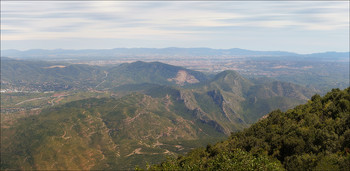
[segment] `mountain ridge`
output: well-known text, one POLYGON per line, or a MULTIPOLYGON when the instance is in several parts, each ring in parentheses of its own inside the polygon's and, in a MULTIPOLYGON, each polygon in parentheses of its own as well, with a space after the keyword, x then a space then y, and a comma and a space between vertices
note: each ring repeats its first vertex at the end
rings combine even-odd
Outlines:
POLYGON ((157 165, 150 166, 148 169, 153 170, 165 170, 169 169, 176 170, 188 169, 197 170, 261 170, 347 170, 350 163, 350 102, 350 87, 344 90, 334 89, 323 97, 316 94, 306 103, 284 112, 277 110, 270 113, 265 118, 260 120, 249 128, 237 133, 233 133, 227 140, 219 142, 214 145, 209 144, 204 148, 198 148, 193 150, 184 156, 180 156, 176 158, 169 159, 157 165))
MULTIPOLYGON (((242 130, 262 117, 272 110, 279 108, 287 109, 303 102, 313 91, 304 87, 287 83, 267 81, 263 82, 256 82, 243 77, 235 71, 224 71, 211 78, 199 72, 183 68, 160 63, 153 63, 138 62, 109 68, 108 73, 100 72, 103 78, 91 85, 103 89, 104 83, 119 79, 120 84, 109 82, 112 93, 125 93, 117 98, 91 98, 65 103, 61 105, 45 108, 39 114, 21 118, 10 127, 2 128, 5 146, 1 148, 2 158, 7 159, 1 164, 2 169, 12 168, 21 169, 132 169, 137 164, 153 163, 167 156, 176 156, 184 153, 209 141, 217 141, 233 132, 242 130), (181 86, 167 79, 177 77, 178 71, 185 71, 202 82, 181 86), (53 156, 57 156, 60 160, 56 160, 53 156), (75 148, 71 152, 69 148, 75 148)), ((54 70, 64 70, 70 66, 59 67, 51 64, 46 66, 54 70)))
POLYGON ((259 51, 242 49, 238 48, 224 49, 200 48, 187 48, 170 47, 166 48, 125 48, 103 49, 83 49, 79 50, 59 49, 48 50, 42 49, 33 49, 21 51, 12 49, 8 50, 1 50, 2 56, 11 57, 17 57, 21 58, 26 56, 29 57, 50 56, 60 56, 64 55, 67 56, 84 55, 82 56, 90 55, 94 56, 99 55, 111 56, 112 55, 128 55, 132 56, 139 55, 168 55, 172 56, 176 55, 195 56, 205 55, 206 56, 210 55, 219 56, 231 55, 242 56, 293 56, 308 57, 323 56, 328 54, 335 55, 345 57, 349 57, 349 52, 324 52, 318 53, 300 54, 291 52, 281 51, 259 51))

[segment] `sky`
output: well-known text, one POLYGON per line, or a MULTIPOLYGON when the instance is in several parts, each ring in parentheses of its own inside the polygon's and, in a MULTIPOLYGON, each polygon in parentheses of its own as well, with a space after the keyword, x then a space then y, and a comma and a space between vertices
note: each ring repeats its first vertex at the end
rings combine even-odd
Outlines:
POLYGON ((182 47, 184 48, 203 47, 221 49, 240 48, 244 49, 269 51, 274 50, 301 53, 310 53, 332 51, 349 52, 349 1, 231 1, 86 1, 1 1, 1 49, 16 49, 20 50, 37 49, 102 49, 142 47, 147 48, 182 47))

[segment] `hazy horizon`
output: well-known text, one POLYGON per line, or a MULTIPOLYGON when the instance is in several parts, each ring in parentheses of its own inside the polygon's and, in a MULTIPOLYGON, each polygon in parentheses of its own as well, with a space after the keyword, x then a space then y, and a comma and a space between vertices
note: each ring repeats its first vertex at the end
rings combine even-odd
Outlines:
POLYGON ((342 52, 349 52, 349 1, 324 2, 310 1, 306 2, 294 1, 265 1, 253 2, 231 1, 227 2, 199 1, 186 2, 182 1, 104 1, 100 2, 96 1, 38 1, 30 2, 8 1, 1 1, 1 49, 15 49, 19 50, 38 49, 98 49, 127 48, 160 48, 175 47, 188 48, 205 47, 215 49, 228 49, 232 48, 249 49, 257 51, 284 51, 304 54, 333 51, 342 52))
POLYGON ((26 51, 37 50, 45 50, 49 51, 60 50, 66 51, 64 50, 71 51, 69 50, 75 51, 94 50, 105 50, 124 49, 158 49, 156 50, 165 49, 175 48, 180 49, 203 49, 222 50, 231 50, 235 49, 251 51, 255 51, 260 52, 258 51, 265 52, 279 52, 294 53, 299 55, 303 55, 321 53, 349 53, 350 51, 322 51, 306 53, 300 53, 291 51, 273 50, 258 50, 252 49, 234 48, 236 47, 230 48, 219 48, 199 47, 168 47, 160 48, 152 47, 148 48, 142 47, 133 47, 129 48, 125 47, 114 47, 116 48, 111 48, 99 49, 95 48, 87 49, 79 49, 59 48, 52 48, 44 49, 40 48, 30 49, 22 49, 24 50, 18 49, 1 49, 1 51, 7 51, 12 50, 24 52, 26 51))

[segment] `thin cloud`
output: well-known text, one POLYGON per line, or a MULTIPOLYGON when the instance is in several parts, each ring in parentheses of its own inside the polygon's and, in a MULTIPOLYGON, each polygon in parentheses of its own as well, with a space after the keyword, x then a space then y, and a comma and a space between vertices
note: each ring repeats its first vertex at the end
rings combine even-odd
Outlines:
POLYGON ((242 2, 236 1, 226 2, 203 2, 195 1, 191 2, 177 1, 162 2, 158 1, 153 2, 127 1, 77 1, 73 2, 65 1, 47 1, 19 2, 1 1, 1 16, 2 30, 7 30, 1 32, 2 41, 13 40, 47 40, 72 38, 77 39, 81 38, 98 39, 104 38, 113 39, 136 39, 151 40, 186 41, 193 42, 206 39, 231 41, 227 37, 234 38, 240 40, 250 36, 245 30, 252 31, 251 35, 258 30, 270 29, 292 35, 294 31, 310 33, 315 31, 319 33, 341 32, 346 36, 349 31, 349 2, 320 2, 310 1, 306 2, 292 1, 283 2, 273 1, 242 2), (240 38, 238 32, 246 33, 240 38))

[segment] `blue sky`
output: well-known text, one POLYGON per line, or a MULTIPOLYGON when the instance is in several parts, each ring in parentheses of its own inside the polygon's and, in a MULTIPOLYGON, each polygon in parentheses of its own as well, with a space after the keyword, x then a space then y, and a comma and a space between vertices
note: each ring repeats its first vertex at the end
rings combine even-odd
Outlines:
POLYGON ((219 49, 240 48, 254 50, 275 50, 305 53, 332 51, 349 51, 349 1, 308 1, 304 2, 298 1, 250 1, 246 2, 240 1, 223 1, 219 2, 211 1, 116 1, 35 1, 31 2, 9 1, 1 1, 1 49, 17 49, 21 50, 32 49, 107 49, 125 47, 138 47, 161 48, 168 47, 206 47, 219 49))

